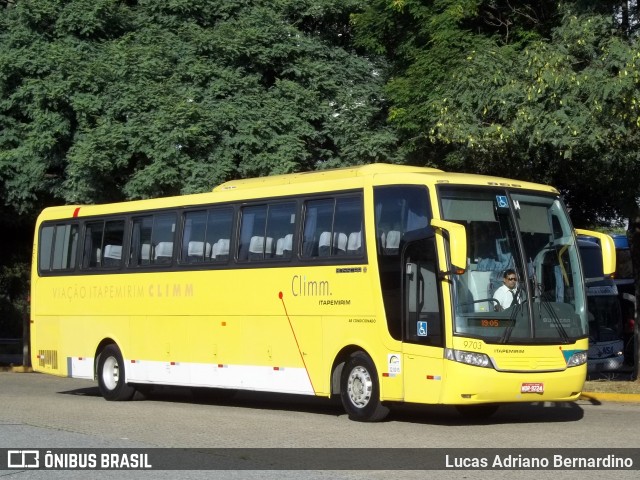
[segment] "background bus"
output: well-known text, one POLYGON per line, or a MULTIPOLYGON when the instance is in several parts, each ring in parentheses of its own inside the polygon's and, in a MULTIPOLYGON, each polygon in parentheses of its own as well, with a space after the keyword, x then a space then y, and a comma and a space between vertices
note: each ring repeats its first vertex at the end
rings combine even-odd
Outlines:
POLYGON ((635 366, 635 336, 634 332, 636 309, 635 284, 631 254, 628 239, 626 234, 611 234, 616 247, 616 270, 614 279, 617 289, 623 317, 623 334, 625 346, 624 350, 625 354, 625 364, 629 366, 635 366))
POLYGON ((589 318, 589 337, 588 372, 616 371, 624 364, 624 355, 623 318, 616 284, 611 276, 605 276, 602 269, 602 251, 595 238, 580 238, 578 242, 584 268, 588 302, 589 318))
MULTIPOLYGON (((370 421, 383 419, 391 402, 456 405, 463 413, 490 413, 503 402, 568 401, 578 399, 586 376, 588 320, 582 270, 574 232, 558 192, 551 187, 496 178, 442 172, 435 169, 370 164, 362 167, 228 182, 205 194, 93 206, 63 206, 44 210, 37 221, 32 278, 32 362, 36 371, 81 378, 97 378, 102 395, 109 400, 125 400, 155 385, 179 385, 195 389, 250 390, 339 397, 352 419, 370 421), (491 310, 491 281, 505 265, 512 265, 521 275, 524 302, 504 311, 491 310), (481 262, 476 258, 482 248, 487 248, 494 261, 481 262)), ((613 271, 613 244, 603 257, 605 271, 613 271)))

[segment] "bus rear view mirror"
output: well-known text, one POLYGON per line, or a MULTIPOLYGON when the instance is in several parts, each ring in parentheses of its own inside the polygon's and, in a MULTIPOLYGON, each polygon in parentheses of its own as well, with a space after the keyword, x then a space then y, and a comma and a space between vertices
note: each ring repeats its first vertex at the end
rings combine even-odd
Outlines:
POLYGON ((575 229, 576 233, 579 235, 595 237, 599 241, 602 253, 603 269, 604 275, 609 276, 613 274, 616 270, 616 252, 614 240, 611 236, 598 232, 582 229, 575 229))
POLYGON ((467 253, 466 230, 464 226, 457 223, 436 219, 431 219, 431 225, 432 227, 448 234, 451 269, 448 273, 463 274, 466 267, 467 261, 467 253))

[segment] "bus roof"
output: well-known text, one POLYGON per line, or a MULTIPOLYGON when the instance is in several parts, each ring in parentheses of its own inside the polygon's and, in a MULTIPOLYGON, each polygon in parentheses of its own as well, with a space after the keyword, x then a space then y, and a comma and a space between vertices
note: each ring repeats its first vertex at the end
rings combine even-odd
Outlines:
POLYGON ((375 163, 366 165, 325 170, 287 174, 228 181, 214 188, 212 192, 218 192, 230 190, 244 190, 258 188, 336 180, 342 180, 357 177, 390 175, 397 174, 427 174, 434 179, 434 183, 442 184, 446 183, 479 184, 490 186, 498 186, 522 188, 529 188, 546 191, 555 194, 559 193, 554 187, 522 181, 516 181, 504 178, 464 173, 451 173, 435 168, 389 164, 375 163))
MULTIPOLYGON (((376 178, 374 183, 391 184, 413 183, 492 186, 528 189, 558 194, 557 190, 550 186, 528 182, 474 174, 445 172, 435 168, 376 163, 367 165, 325 170, 278 175, 228 181, 216 187, 210 192, 203 193, 97 205, 70 205, 46 208, 46 219, 76 217, 126 211, 131 212, 150 209, 197 205, 213 202, 235 201, 263 197, 279 196, 306 191, 310 188, 305 186, 316 182, 320 186, 312 191, 319 192, 346 188, 350 179, 376 178), (278 188, 289 184, 293 189, 278 188)), ((364 182, 358 181, 351 188, 359 186, 364 182)))
POLYGON ((315 171, 286 174, 228 181, 214 188, 214 192, 233 189, 243 189, 322 181, 343 179, 388 173, 441 173, 444 171, 434 168, 409 166, 401 165, 376 163, 360 166, 348 167, 315 171))

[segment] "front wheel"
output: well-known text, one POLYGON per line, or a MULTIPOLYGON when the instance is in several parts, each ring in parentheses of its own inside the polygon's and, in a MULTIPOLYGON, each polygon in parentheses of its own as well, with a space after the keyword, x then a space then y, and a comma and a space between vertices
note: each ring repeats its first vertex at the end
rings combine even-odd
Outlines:
POLYGON ((362 352, 354 352, 344 366, 341 377, 341 398, 344 409, 352 420, 373 422, 383 420, 390 410, 380 402, 380 390, 376 368, 369 356, 362 352))
POLYGON ((135 393, 135 388, 129 385, 125 381, 125 369, 122 354, 116 345, 112 344, 106 346, 99 356, 97 373, 99 389, 102 395, 106 400, 113 401, 120 401, 131 400, 135 393))

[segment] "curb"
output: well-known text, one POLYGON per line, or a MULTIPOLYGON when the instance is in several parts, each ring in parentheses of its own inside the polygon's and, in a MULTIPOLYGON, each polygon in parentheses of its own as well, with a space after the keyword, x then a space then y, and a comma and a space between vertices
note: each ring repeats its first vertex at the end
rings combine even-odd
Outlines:
POLYGON ((598 402, 602 401, 615 402, 640 403, 640 394, 624 393, 591 392, 583 392, 579 398, 581 400, 585 400, 593 402, 598 402))

